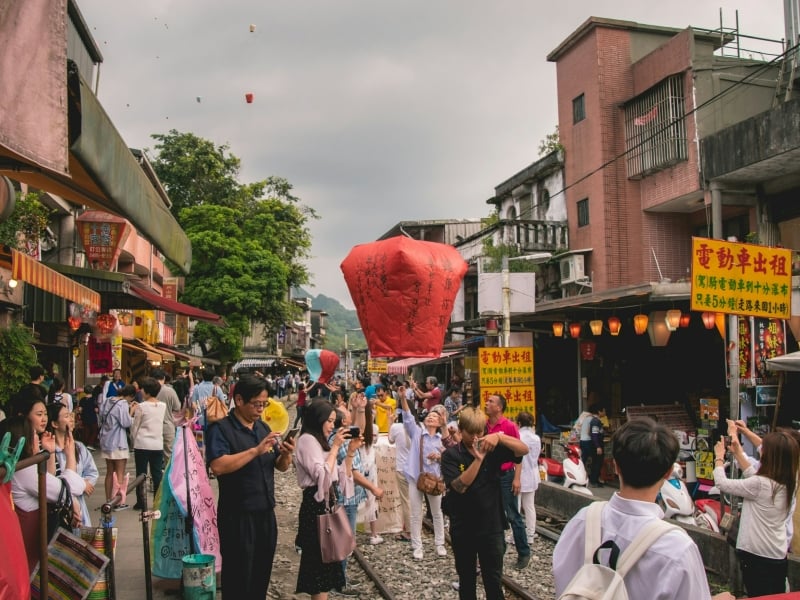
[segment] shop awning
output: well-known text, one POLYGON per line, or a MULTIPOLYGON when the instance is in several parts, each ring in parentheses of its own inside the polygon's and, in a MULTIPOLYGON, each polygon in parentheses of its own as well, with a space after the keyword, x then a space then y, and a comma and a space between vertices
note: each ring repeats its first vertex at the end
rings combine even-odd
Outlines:
POLYGON ((188 363, 189 366, 194 367, 202 366, 202 364, 207 364, 215 366, 220 365, 222 361, 209 357, 198 356, 181 351, 165 344, 158 344, 157 348, 172 354, 177 358, 188 363))
POLYGON ((159 295, 151 291, 137 285, 131 284, 130 289, 131 294, 147 302, 157 309, 172 313, 184 315, 196 320, 204 321, 216 326, 225 327, 227 325, 222 317, 218 315, 159 295))
POLYGON ((242 369, 259 369, 271 367, 275 362, 275 358, 245 358, 234 364, 232 368, 232 372, 235 373, 242 369))
POLYGON ((136 347, 138 350, 147 352, 156 356, 153 360, 156 360, 160 362, 175 362, 175 356, 168 352, 162 350, 144 341, 134 337, 134 339, 130 340, 130 344, 136 347))
POLYGON ((280 361, 286 364, 299 369, 306 369, 306 364, 302 361, 289 358, 281 358, 280 361))
POLYGON ((0 253, 0 263, 10 264, 12 278, 24 282, 60 298, 66 299, 96 311, 100 311, 101 303, 100 294, 63 275, 44 264, 25 254, 5 246, 0 253))
POLYGON ((123 349, 126 349, 134 352, 141 353, 145 354, 147 360, 155 362, 161 362, 162 358, 161 354, 147 350, 132 343, 127 342, 123 341, 122 345, 123 349))
POLYGON ((387 368, 387 373, 392 374, 405 375, 412 367, 427 364, 436 364, 444 359, 448 359, 456 355, 464 353, 461 351, 453 351, 449 352, 443 352, 439 357, 435 358, 426 357, 424 358, 407 358, 388 363, 387 368))
MULTIPOLYGON (((67 93, 57 97, 61 123, 67 120, 69 140, 64 134, 52 141, 68 147, 67 169, 53 169, 56 164, 36 159, 35 151, 25 151, 13 140, 0 135, 0 173, 38 189, 58 195, 74 203, 109 212, 128 219, 144 237, 153 242, 163 254, 187 274, 191 266, 191 243, 169 210, 166 195, 156 187, 157 180, 143 155, 138 159, 126 145, 91 89, 81 78, 74 64, 69 64, 66 75, 67 93)), ((16 82, 1 79, 12 91, 39 86, 28 69, 20 69, 16 82)), ((36 115, 34 122, 43 136, 51 126, 47 111, 36 115)), ((58 62, 58 68, 36 75, 48 81, 63 77, 63 62, 58 62)), ((29 33, 33 55, 42 54, 38 34, 29 33)), ((30 105, 33 113, 37 113, 45 99, 34 93, 30 105)), ((49 39, 52 45, 65 44, 63 39, 49 39)), ((0 93, 0 110, 5 97, 0 93)), ((28 133, 27 138, 36 138, 28 133)))

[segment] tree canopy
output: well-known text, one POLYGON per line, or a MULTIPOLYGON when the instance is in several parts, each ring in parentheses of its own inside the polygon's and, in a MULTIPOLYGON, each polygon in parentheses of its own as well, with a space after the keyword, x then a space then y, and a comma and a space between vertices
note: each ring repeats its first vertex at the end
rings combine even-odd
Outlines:
POLYGON ((293 316, 294 308, 289 301, 289 288, 309 282, 309 273, 303 261, 309 257, 311 242, 308 221, 318 215, 292 194, 292 185, 281 177, 271 177, 252 183, 238 182, 240 161, 230 153, 227 145, 218 146, 193 134, 172 130, 167 134, 152 135, 157 142, 152 163, 173 204, 171 210, 192 243, 192 267, 179 300, 222 315, 230 327, 226 329, 199 322, 192 336, 207 354, 212 348, 223 362, 237 360, 241 355, 243 337, 249 334, 251 322, 267 324, 268 330, 274 331, 293 316))

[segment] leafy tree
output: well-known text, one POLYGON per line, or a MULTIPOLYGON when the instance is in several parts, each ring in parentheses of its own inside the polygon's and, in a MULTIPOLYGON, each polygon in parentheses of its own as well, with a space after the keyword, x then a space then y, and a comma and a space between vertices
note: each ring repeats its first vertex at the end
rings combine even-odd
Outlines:
POLYGON ((540 158, 556 150, 564 150, 563 146, 560 141, 559 127, 556 124, 554 131, 551 133, 546 135, 544 139, 540 141, 538 149, 540 158))
POLYGON ((18 192, 14 210, 8 219, 0 223, 0 243, 22 251, 26 241, 36 244, 46 230, 52 211, 40 202, 40 193, 31 193, 23 194, 18 192))
POLYGON ((34 345, 34 340, 31 330, 21 324, 13 323, 9 327, 0 329, 0 405, 6 405, 10 399, 24 384, 29 382, 29 366, 38 364, 37 354, 34 345))
POLYGON ((294 316, 296 309, 289 301, 288 290, 293 286, 309 282, 309 273, 303 261, 310 256, 311 238, 307 221, 318 216, 312 209, 301 204, 288 181, 279 177, 270 177, 254 183, 238 183, 239 159, 229 153, 227 145, 217 146, 192 134, 171 130, 167 135, 153 135, 158 153, 152 164, 173 203, 172 210, 192 244, 192 269, 180 300, 222 315, 230 327, 223 329, 200 322, 194 330, 194 339, 206 353, 213 347, 223 361, 233 361, 241 356, 242 338, 250 332, 250 322, 263 323, 272 332, 294 316))

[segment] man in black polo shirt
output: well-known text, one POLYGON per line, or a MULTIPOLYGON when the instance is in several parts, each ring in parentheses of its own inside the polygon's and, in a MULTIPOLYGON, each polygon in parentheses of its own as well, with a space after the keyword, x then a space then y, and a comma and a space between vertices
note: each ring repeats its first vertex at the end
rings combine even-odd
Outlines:
POLYGON ((265 600, 270 579, 277 540, 277 524, 274 512, 274 468, 285 472, 291 464, 294 440, 280 441, 280 432, 274 432, 259 418, 268 401, 267 384, 264 379, 251 375, 243 375, 235 387, 234 408, 228 416, 210 425, 207 434, 207 460, 210 468, 217 477, 219 487, 218 520, 222 561, 222 593, 224 599, 265 600))
POLYGON ((476 596, 476 557, 480 564, 486 600, 499 600, 504 598, 501 581, 505 548, 504 530, 508 528, 501 493, 501 466, 508 461, 519 462, 528 451, 527 445, 518 439, 500 432, 484 435, 486 428, 486 416, 480 411, 468 406, 459 413, 458 423, 462 442, 444 451, 441 460, 441 470, 447 489, 443 507, 450 520, 450 531, 456 567, 459 577, 459 599, 474 600, 476 596))

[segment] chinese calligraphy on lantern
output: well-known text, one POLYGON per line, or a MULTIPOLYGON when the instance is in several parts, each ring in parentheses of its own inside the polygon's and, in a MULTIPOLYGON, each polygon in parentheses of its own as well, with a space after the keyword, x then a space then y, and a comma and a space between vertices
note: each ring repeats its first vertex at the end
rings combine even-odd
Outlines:
POLYGON ((478 364, 481 406, 483 406, 488 395, 499 394, 506 398, 507 404, 504 415, 508 418, 513 420, 516 414, 522 411, 527 411, 535 415, 535 395, 533 347, 499 347, 495 348, 479 348, 478 364))
POLYGON ((761 317, 789 319, 791 309, 791 250, 696 237, 692 241, 691 309, 702 312, 709 311, 761 317))

